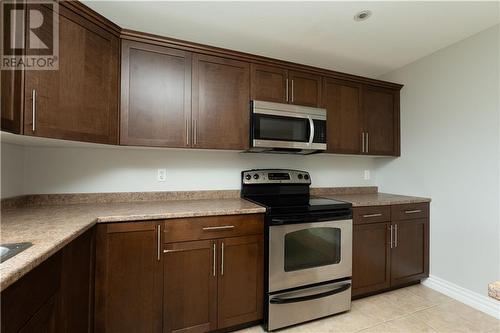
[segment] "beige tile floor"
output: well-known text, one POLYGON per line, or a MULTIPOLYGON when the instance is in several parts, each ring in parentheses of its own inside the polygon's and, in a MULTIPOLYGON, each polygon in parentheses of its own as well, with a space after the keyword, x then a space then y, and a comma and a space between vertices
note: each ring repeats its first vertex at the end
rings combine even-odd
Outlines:
MULTIPOLYGON (((318 333, 355 332, 370 333, 374 332, 387 333, 439 332, 448 333, 476 332, 495 333, 500 333, 500 321, 494 318, 422 285, 417 285, 353 301, 351 311, 341 314, 284 329, 277 331, 279 333, 318 333)), ((260 325, 236 332, 240 333, 259 333, 264 332, 260 325)))

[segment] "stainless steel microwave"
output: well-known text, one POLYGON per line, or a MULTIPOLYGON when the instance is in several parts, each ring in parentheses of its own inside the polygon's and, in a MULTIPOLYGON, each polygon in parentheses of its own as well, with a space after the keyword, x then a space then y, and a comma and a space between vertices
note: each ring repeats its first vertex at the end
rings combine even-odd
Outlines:
POLYGON ((326 110, 321 108, 315 108, 296 105, 259 101, 254 100, 251 104, 251 118, 250 139, 251 147, 248 151, 255 152, 288 153, 308 154, 320 152, 326 150, 326 110))

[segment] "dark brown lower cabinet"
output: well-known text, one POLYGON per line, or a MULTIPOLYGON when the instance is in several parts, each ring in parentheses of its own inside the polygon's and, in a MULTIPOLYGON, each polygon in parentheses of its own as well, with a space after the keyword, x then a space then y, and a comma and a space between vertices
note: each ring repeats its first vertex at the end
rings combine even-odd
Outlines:
POLYGON ((374 223, 370 224, 354 225, 353 232, 353 280, 352 295, 355 296, 369 292, 389 288, 391 283, 390 240, 389 230, 390 226, 390 222, 384 222, 382 223, 374 223))
POLYGON ((45 332, 49 333, 56 332, 92 332, 93 287, 94 229, 84 233, 5 290, 1 294, 2 305, 1 310, 1 332, 9 333, 14 332, 45 332))
POLYGON ((218 241, 220 251, 220 268, 218 280, 218 329, 237 325, 243 323, 258 320, 262 317, 263 287, 262 283, 263 277, 263 237, 258 235, 222 239, 218 241))
POLYGON ((429 224, 427 219, 416 219, 414 220, 408 220, 394 221, 393 224, 395 238, 391 256, 391 286, 403 285, 409 282, 423 278, 428 276, 428 268, 429 246, 428 242, 429 236, 429 224))
POLYGON ((164 267, 164 332, 206 332, 217 328, 217 298, 216 253, 216 241, 208 240, 187 242, 167 244, 165 248, 164 267))
POLYGON ((390 206, 390 214, 387 206, 354 208, 353 249, 353 273, 352 277, 353 289, 351 294, 355 297, 364 296, 388 289, 406 285, 429 276, 429 203, 417 204, 396 205, 390 206), (386 219, 385 223, 379 220, 386 219))
POLYGON ((95 312, 95 332, 162 332, 162 271, 160 247, 160 222, 147 221, 145 222, 119 223, 102 224, 97 226, 96 253, 96 289, 95 312))

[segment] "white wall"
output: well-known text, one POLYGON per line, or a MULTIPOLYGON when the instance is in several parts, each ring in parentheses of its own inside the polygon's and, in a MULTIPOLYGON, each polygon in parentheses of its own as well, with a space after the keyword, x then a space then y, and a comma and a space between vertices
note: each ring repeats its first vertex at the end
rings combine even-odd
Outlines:
POLYGON ((24 194, 23 182, 24 176, 24 151, 23 147, 10 144, 2 143, 0 150, 1 150, 1 187, 0 194, 1 198, 18 196, 24 194))
MULTIPOLYGON (((304 156, 296 155, 254 154, 218 151, 121 148, 84 148, 16 146, 2 142, 2 147, 15 147, 23 153, 24 175, 9 171, 5 176, 2 170, 2 181, 16 177, 16 189, 20 179, 24 179, 22 186, 24 194, 59 193, 103 192, 153 191, 228 189, 240 189, 240 171, 252 168, 292 168, 306 170, 311 173, 313 185, 317 187, 334 186, 366 186, 375 184, 374 173, 369 181, 363 179, 364 169, 373 170, 374 159, 369 157, 318 155, 304 156), (158 182, 156 178, 158 168, 167 168, 167 182, 158 182)), ((13 149, 5 149, 6 154, 2 156, 2 165, 13 157, 18 157, 19 151, 12 155, 13 149)), ((10 188, 1 194, 4 197, 21 194, 10 188)))
POLYGON ((500 279, 500 229, 499 162, 500 158, 499 79, 499 25, 489 29, 410 64, 383 77, 387 80, 405 83, 401 96, 402 156, 397 159, 377 160, 377 179, 381 191, 432 197, 430 235, 431 239, 430 274, 486 296, 488 283, 500 279))

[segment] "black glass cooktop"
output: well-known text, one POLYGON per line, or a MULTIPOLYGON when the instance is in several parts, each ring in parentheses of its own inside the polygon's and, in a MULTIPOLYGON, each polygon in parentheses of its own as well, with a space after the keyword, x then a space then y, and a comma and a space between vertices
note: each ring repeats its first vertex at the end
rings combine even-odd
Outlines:
POLYGON ((268 209, 268 212, 273 211, 289 211, 298 212, 302 211, 307 212, 307 211, 332 210, 351 208, 351 204, 349 203, 337 200, 306 195, 261 195, 257 196, 250 196, 245 198, 264 206, 268 209))

